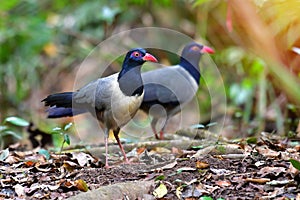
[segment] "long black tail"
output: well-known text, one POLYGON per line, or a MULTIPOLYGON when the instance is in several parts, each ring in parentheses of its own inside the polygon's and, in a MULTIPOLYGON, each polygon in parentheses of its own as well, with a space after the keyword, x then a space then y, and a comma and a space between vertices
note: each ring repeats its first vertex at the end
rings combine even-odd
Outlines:
POLYGON ((57 107, 52 107, 47 110, 48 114, 48 118, 57 118, 66 117, 70 117, 81 114, 87 112, 86 110, 80 109, 71 108, 57 107))
POLYGON ((45 106, 54 106, 58 107, 71 108, 72 106, 72 100, 73 92, 66 92, 62 93, 58 93, 50 95, 41 101, 44 102, 45 102, 45 106))
POLYGON ((87 112, 87 110, 83 109, 72 108, 72 100, 73 92, 66 92, 62 93, 59 93, 50 95, 41 101, 44 102, 45 102, 45 106, 52 106, 47 110, 48 114, 48 118, 54 118, 69 117, 87 112))

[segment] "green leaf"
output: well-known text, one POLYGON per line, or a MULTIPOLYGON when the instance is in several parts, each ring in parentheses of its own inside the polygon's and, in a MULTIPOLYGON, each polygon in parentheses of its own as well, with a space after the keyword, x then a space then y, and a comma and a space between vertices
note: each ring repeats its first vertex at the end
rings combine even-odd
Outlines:
POLYGON ((208 196, 204 196, 199 199, 201 200, 213 200, 213 198, 208 196))
POLYGON ((73 123, 72 122, 68 123, 68 124, 64 126, 64 130, 66 131, 72 127, 73 125, 73 123))
POLYGON ((58 127, 56 127, 52 129, 51 134, 62 134, 62 128, 58 127))
POLYGON ((57 131, 61 131, 62 129, 63 128, 57 127, 56 127, 51 130, 56 132, 57 131))
POLYGON ((18 0, 11 0, 9 1, 2 1, 0 5, 0 10, 2 10, 7 11, 14 7, 18 2, 18 0))
POLYGON ((200 145, 196 146, 191 146, 192 149, 203 149, 205 147, 203 145, 200 145))
POLYGON ((6 126, 0 126, 0 135, 1 133, 1 132, 8 129, 8 127, 6 126))
POLYGON ((3 131, 1 135, 3 136, 10 135, 16 138, 16 139, 20 139, 18 140, 22 139, 22 136, 21 136, 15 132, 11 130, 5 130, 7 131, 3 131))
POLYGON ((248 137, 246 140, 247 144, 256 144, 257 142, 257 138, 255 137, 248 137))
POLYGON ((53 132, 52 137, 53 144, 56 149, 60 148, 62 144, 64 141, 64 139, 60 133, 58 134, 54 134, 53 132))
POLYGON ((17 126, 19 126, 24 127, 29 126, 29 122, 21 118, 17 117, 13 117, 15 116, 11 117, 8 117, 3 121, 6 122, 10 123, 17 126))
POLYGON ((45 149, 41 149, 37 152, 42 155, 48 160, 50 159, 50 155, 49 151, 48 151, 45 149))
POLYGON ((64 134, 64 140, 69 146, 70 144, 70 139, 68 134, 64 134))
POLYGON ((294 159, 290 159, 289 161, 290 161, 294 168, 297 168, 295 169, 300 170, 300 162, 299 161, 294 159))
POLYGON ((165 178, 165 176, 164 175, 160 175, 156 177, 155 180, 156 181, 160 180, 164 180, 165 178))
POLYGON ((4 161, 9 155, 9 149, 8 148, 6 149, 1 151, 0 154, 0 161, 4 161))
POLYGON ((211 0, 197 0, 193 5, 193 7, 201 6, 203 4, 211 0))

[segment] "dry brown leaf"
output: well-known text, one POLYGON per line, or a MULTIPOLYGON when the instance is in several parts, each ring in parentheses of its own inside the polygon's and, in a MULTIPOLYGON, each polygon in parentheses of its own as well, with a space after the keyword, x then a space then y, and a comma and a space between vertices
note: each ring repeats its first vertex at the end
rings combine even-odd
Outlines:
POLYGON ((282 173, 286 172, 286 168, 282 167, 264 167, 258 172, 256 173, 259 174, 263 176, 270 174, 275 174, 273 175, 277 176, 281 173, 282 173))
POLYGON ((79 165, 78 164, 71 161, 64 161, 63 167, 69 172, 70 172, 74 171, 75 167, 79 165))
POLYGON ((35 162, 30 160, 23 163, 28 167, 31 167, 35 165, 37 163, 35 162))
POLYGON ((294 165, 291 164, 291 162, 287 171, 287 173, 291 173, 295 175, 299 174, 299 170, 292 166, 294 165))
POLYGON ((172 154, 179 155, 183 155, 183 150, 175 147, 174 148, 173 146, 171 150, 172 154))
POLYGON ((166 153, 170 153, 172 152, 168 149, 163 147, 154 147, 150 152, 150 153, 154 153, 152 152, 160 154, 166 153))
POLYGON ((204 169, 209 167, 210 165, 208 163, 200 161, 197 161, 196 164, 196 168, 199 169, 204 169))
POLYGON ((77 188, 81 191, 87 192, 88 191, 88 187, 85 181, 81 179, 77 179, 79 180, 75 180, 74 183, 77 188))
POLYGON ((300 151, 300 145, 297 145, 293 148, 298 152, 300 151))
POLYGON ((62 185, 68 188, 74 187, 73 186, 74 184, 69 181, 64 181, 64 183, 62 185))
POLYGON ((265 144, 264 146, 257 146, 256 149, 259 153, 260 154, 261 154, 268 157, 277 158, 280 154, 281 153, 268 148, 265 144))
POLYGON ((268 178, 246 178, 245 181, 247 182, 251 182, 256 183, 263 184, 270 181, 270 179, 268 178))
POLYGON ((219 181, 216 181, 216 184, 221 187, 227 187, 231 185, 231 182, 227 180, 223 180, 219 181))
POLYGON ((44 156, 41 154, 33 154, 35 155, 27 156, 25 157, 26 161, 32 161, 42 163, 46 163, 48 162, 45 157, 46 156, 44 156))
POLYGON ((19 157, 20 158, 24 159, 25 157, 33 154, 33 152, 25 151, 27 152, 15 151, 14 154, 15 155, 19 157))
POLYGON ((143 153, 145 151, 146 147, 139 147, 141 148, 137 148, 137 154, 139 155, 143 153))
POLYGON ((51 167, 45 168, 39 167, 41 166, 37 164, 35 167, 38 171, 44 172, 48 172, 52 170, 52 168, 51 167))
POLYGON ((151 171, 159 171, 167 169, 170 169, 176 166, 177 165, 177 161, 175 161, 170 163, 169 163, 165 165, 158 167, 154 169, 151 169, 151 171))
POLYGON ((5 159, 5 163, 14 164, 19 162, 20 160, 21 159, 15 156, 9 156, 5 159))

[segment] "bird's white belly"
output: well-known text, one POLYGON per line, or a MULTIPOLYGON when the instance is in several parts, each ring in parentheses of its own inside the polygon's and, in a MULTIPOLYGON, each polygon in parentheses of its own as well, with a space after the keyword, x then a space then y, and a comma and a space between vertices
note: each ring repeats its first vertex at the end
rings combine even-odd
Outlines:
POLYGON ((113 94, 111 102, 111 117, 114 119, 112 120, 116 123, 113 125, 120 127, 124 126, 127 123, 131 120, 136 113, 139 108, 141 104, 143 99, 144 93, 140 96, 125 96, 122 92, 118 92, 113 94))

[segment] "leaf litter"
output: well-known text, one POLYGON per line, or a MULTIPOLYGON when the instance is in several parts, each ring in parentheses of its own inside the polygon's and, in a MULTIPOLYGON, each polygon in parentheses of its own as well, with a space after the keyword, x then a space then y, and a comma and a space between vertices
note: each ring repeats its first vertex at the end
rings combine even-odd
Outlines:
POLYGON ((129 153, 132 164, 123 164, 119 158, 111 158, 114 160, 113 167, 109 169, 105 169, 102 161, 87 152, 70 151, 60 154, 37 148, 31 151, 21 151, 16 144, 7 149, 0 151, 0 198, 9 199, 62 199, 78 195, 107 185, 138 181, 153 181, 153 185, 147 194, 155 199, 241 199, 269 199, 273 198, 282 199, 299 199, 300 188, 298 186, 300 182, 299 169, 299 144, 285 139, 272 139, 264 137, 257 139, 257 143, 248 143, 245 139, 231 144, 224 142, 195 151, 191 149, 184 150, 174 147, 170 149, 158 148, 148 149, 144 147, 136 148, 129 153))

